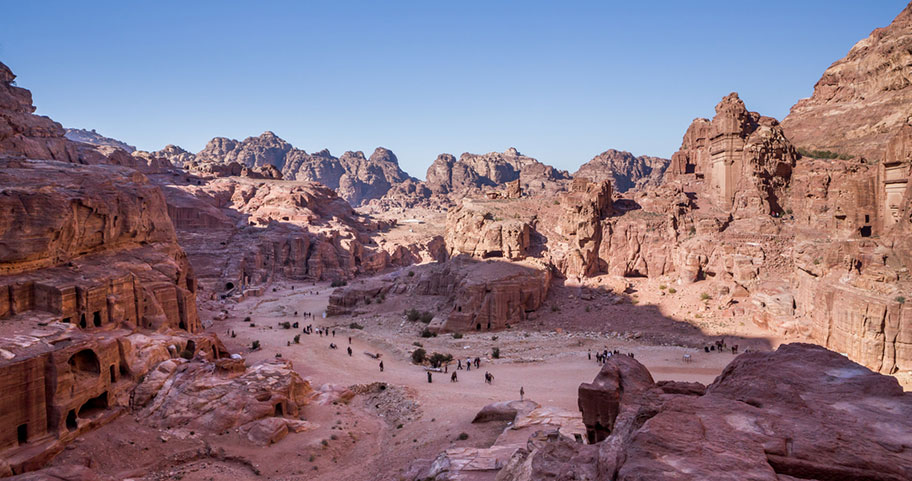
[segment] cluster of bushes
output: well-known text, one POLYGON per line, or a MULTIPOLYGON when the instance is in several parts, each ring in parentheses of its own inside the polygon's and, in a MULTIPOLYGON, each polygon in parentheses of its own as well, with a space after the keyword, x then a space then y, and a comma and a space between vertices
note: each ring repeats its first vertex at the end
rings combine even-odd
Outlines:
POLYGON ((358 329, 360 330, 364 328, 364 326, 356 322, 352 322, 351 324, 350 322, 349 328, 354 329, 358 329))
POLYGON ((830 159, 849 160, 854 157, 846 154, 840 154, 835 152, 824 150, 811 150, 800 147, 797 150, 800 155, 806 157, 818 158, 825 159, 830 159))
POLYGON ((426 338, 437 337, 437 334, 431 331, 427 328, 425 328, 421 333, 421 338, 426 338))
POLYGON ((451 362, 454 357, 450 354, 443 354, 435 352, 428 356, 426 350, 422 348, 419 348, 413 351, 411 357, 414 364, 423 364, 424 362, 428 362, 432 368, 438 368, 445 363, 451 362))
POLYGON ((284 329, 291 329, 291 323, 287 321, 285 321, 280 323, 280 327, 281 327, 284 329))
POLYGON ((425 311, 419 311, 416 309, 412 308, 407 310, 406 310, 404 314, 409 321, 413 322, 421 320, 420 321, 426 324, 430 323, 434 316, 431 312, 425 311))
POLYGON ((343 279, 338 279, 331 281, 331 287, 340 287, 345 286, 347 285, 347 281, 343 279))

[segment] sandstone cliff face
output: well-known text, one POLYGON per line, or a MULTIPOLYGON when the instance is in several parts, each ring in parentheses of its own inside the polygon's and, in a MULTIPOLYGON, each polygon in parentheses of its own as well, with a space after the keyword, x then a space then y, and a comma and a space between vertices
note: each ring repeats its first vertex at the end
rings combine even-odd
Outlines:
POLYGON ((502 153, 494 152, 480 155, 465 153, 457 160, 451 154, 441 154, 428 169, 426 176, 427 187, 435 194, 448 194, 455 202, 461 196, 474 192, 479 192, 486 188, 499 186, 520 179, 523 190, 533 195, 553 188, 552 183, 569 179, 567 172, 560 171, 542 163, 535 159, 521 154, 513 147, 502 153))
POLYGON ((35 108, 32 104, 31 94, 28 90, 13 85, 15 76, 7 66, 0 62, 0 153, 6 156, 19 156, 27 158, 56 160, 76 162, 79 157, 75 145, 66 139, 61 125, 47 117, 33 115, 35 108))
POLYGON ((406 265, 423 260, 442 260, 446 255, 441 243, 431 239, 415 238, 405 245, 379 244, 375 238, 393 226, 355 213, 351 206, 333 191, 317 183, 234 177, 204 179, 168 176, 153 177, 163 187, 170 216, 174 221, 179 239, 208 291, 222 293, 238 293, 250 287, 266 285, 276 279, 348 279, 357 274, 375 272, 392 265, 406 265))
POLYGON ((584 164, 573 174, 574 178, 583 177, 596 182, 609 180, 616 191, 622 193, 635 188, 655 187, 661 184, 665 171, 671 161, 659 157, 645 156, 636 157, 629 152, 609 149, 584 164))
POLYGON ((151 152, 151 155, 155 157, 167 159, 173 166, 180 168, 184 168, 188 165, 195 159, 195 155, 181 148, 181 147, 170 144, 158 151, 151 152))
POLYGON ((912 406, 909 393, 904 393, 895 379, 875 373, 824 348, 803 344, 782 345, 776 352, 743 354, 734 360, 711 386, 704 388, 696 383, 654 382, 647 370, 635 360, 622 355, 610 358, 593 383, 580 385, 579 404, 592 446, 561 438, 545 443, 529 443, 529 449, 520 449, 496 479, 503 481, 546 479, 555 473, 587 473, 587 480, 696 480, 867 479, 898 480, 912 477, 912 462, 898 435, 909 431, 912 406))
POLYGON ((740 217, 756 215, 781 215, 788 207, 783 205, 792 170, 798 157, 795 149, 785 136, 777 120, 748 111, 736 92, 724 97, 716 107, 716 115, 711 122, 704 119, 696 119, 686 133, 680 151, 673 155, 669 171, 672 178, 692 174, 709 185, 705 192, 716 208, 731 212, 740 217))
POLYGON ((824 73, 815 86, 813 95, 796 103, 783 121, 783 127, 794 144, 807 149, 822 150, 879 161, 884 158, 884 147, 897 128, 904 124, 912 111, 912 9, 908 5, 887 27, 876 29, 866 38, 854 45, 845 57, 833 63, 824 73))

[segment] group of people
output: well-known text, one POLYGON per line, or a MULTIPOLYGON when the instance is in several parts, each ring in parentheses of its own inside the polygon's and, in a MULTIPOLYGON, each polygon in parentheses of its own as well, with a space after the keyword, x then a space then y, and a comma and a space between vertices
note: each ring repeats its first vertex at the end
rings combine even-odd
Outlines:
POLYGON ((722 338, 714 342, 712 345, 703 346, 706 353, 713 352, 717 352, 721 353, 729 349, 733 355, 738 355, 739 345, 735 344, 730 346, 730 347, 726 345, 724 338, 722 338))
POLYGON ((313 334, 315 331, 320 337, 325 336, 329 337, 330 335, 335 338, 335 329, 325 328, 319 328, 314 329, 312 324, 310 324, 303 328, 303 333, 308 334, 313 334))
MULTIPOLYGON (((622 353, 617 349, 610 351, 606 348, 601 352, 595 352, 596 360, 598 364, 603 364, 608 361, 609 358, 616 355, 626 355, 634 359, 634 352, 626 353, 622 353)), ((588 352, 588 359, 592 361, 592 353, 591 348, 588 352)))
MULTIPOLYGON (((480 364, 481 362, 480 357, 476 357, 473 361, 470 357, 465 359, 465 369, 470 372, 473 362, 476 369, 480 368, 480 364)), ((460 358, 457 361, 457 370, 463 370, 463 362, 460 358)))
MULTIPOLYGON (((314 318, 314 317, 313 313, 307 312, 305 312, 303 316, 303 317, 308 318, 314 318)), ((295 311, 294 314, 295 317, 299 316, 298 315, 298 311, 295 311)))

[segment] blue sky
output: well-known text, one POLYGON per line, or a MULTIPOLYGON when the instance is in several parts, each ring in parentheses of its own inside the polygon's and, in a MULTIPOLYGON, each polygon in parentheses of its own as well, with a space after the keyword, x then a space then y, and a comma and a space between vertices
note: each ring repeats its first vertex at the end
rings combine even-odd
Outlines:
POLYGON ((693 117, 712 116, 714 104, 729 91, 738 91, 750 109, 782 119, 798 99, 809 96, 823 71, 875 28, 887 25, 905 6, 904 0, 694 2, 471 2, 267 2, 75 2, 3 1, 0 19, 0 59, 18 75, 18 84, 32 90, 38 111, 70 127, 90 128, 151 151, 172 142, 196 153, 215 135, 242 139, 269 130, 308 152, 329 148, 336 156, 349 149, 370 153, 377 145, 393 149, 405 170, 420 179, 438 153, 487 152, 514 146, 524 153, 570 171, 608 147, 670 157, 693 117))

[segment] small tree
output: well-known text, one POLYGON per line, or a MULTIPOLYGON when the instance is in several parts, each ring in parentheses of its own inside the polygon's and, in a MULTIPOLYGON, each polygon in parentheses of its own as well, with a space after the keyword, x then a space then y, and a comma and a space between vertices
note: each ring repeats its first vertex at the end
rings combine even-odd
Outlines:
POLYGON ((443 364, 452 361, 453 357, 451 354, 443 354, 435 352, 428 358, 428 360, 432 368, 439 368, 443 364))
POLYGON ((294 336, 294 342, 295 344, 299 344, 300 342, 300 334, 298 334, 294 336))
POLYGON ((492 358, 497 359, 501 358, 500 357, 500 351, 499 347, 494 347, 492 350, 492 358))
POLYGON ((259 350, 261 346, 259 340, 254 340, 252 343, 252 347, 251 345, 252 350, 259 350))
POLYGON ((426 359, 426 352, 423 348, 419 348, 412 352, 411 356, 413 363, 418 364, 422 364, 426 359))
POLYGON ((427 328, 425 328, 421 333, 421 337, 424 338, 428 338, 435 337, 438 335, 427 328))
POLYGON ((412 308, 405 311, 405 315, 408 321, 414 322, 417 321, 420 317, 420 313, 417 309, 412 308))
POLYGON ((434 317, 432 313, 426 311, 421 313, 420 317, 420 321, 426 324, 430 323, 433 318, 434 317))

